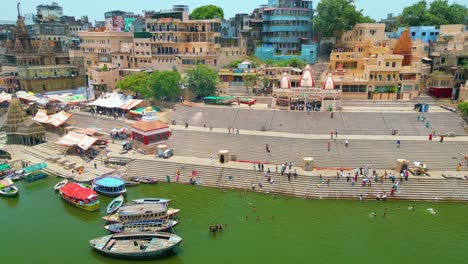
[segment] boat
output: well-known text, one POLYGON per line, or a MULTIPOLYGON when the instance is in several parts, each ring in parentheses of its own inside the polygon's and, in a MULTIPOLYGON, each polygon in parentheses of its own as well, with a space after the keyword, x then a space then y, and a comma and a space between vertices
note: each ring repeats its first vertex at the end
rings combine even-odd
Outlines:
POLYGON ((174 220, 170 219, 160 219, 156 220, 152 220, 136 221, 130 222, 114 223, 103 227, 107 230, 112 233, 120 233, 124 232, 126 233, 145 232, 160 232, 169 230, 173 228, 178 222, 174 220))
POLYGON ((30 173, 30 174, 23 177, 23 179, 27 181, 27 182, 31 182, 39 180, 47 177, 49 175, 41 171, 38 172, 30 173))
POLYGON ((103 176, 97 178, 93 180, 92 185, 92 187, 95 191, 104 195, 110 196, 114 196, 125 195, 126 192, 125 181, 120 178, 116 177, 107 176, 103 176))
POLYGON ((154 258, 172 250, 182 242, 182 238, 174 234, 162 232, 155 233, 130 233, 114 234, 94 239, 89 241, 90 245, 96 250, 102 253, 113 257, 130 258, 154 258))
POLYGON ((125 181, 125 185, 128 187, 139 185, 142 183, 139 182, 129 181, 125 181))
POLYGON ((119 209, 116 214, 108 215, 103 217, 104 220, 109 223, 113 223, 133 221, 139 221, 152 219, 171 218, 181 211, 179 209, 167 208, 167 204, 141 204, 131 203, 122 205, 119 209))
POLYGON ((130 180, 137 182, 149 184, 154 184, 158 182, 158 180, 152 178, 146 177, 139 177, 135 176, 130 178, 132 179, 130 180))
POLYGON ((85 187, 80 184, 76 183, 69 182, 59 189, 59 192, 62 198, 66 201, 79 208, 89 211, 94 211, 98 210, 100 206, 100 202, 98 199, 97 193, 95 191, 85 187))
POLYGON ((171 201, 170 199, 160 198, 144 198, 140 199, 136 199, 131 201, 138 204, 146 203, 150 204, 154 203, 159 204, 166 204, 170 202, 171 201))
POLYGON ((13 180, 12 180, 8 178, 6 179, 0 180, 0 190, 4 188, 7 188, 13 185, 13 180))
POLYGON ((121 206, 123 203, 124 199, 125 198, 121 195, 111 201, 107 207, 107 212, 108 214, 112 214, 116 212, 121 206))
POLYGON ((64 180, 63 180, 59 182, 54 186, 54 190, 57 191, 66 184, 68 183, 68 180, 66 179, 64 180))
POLYGON ((17 187, 13 185, 10 186, 5 188, 4 188, 0 190, 0 195, 7 197, 13 197, 18 195, 19 191, 17 187))
POLYGON ((252 98, 240 98, 239 100, 240 104, 246 104, 250 106, 256 103, 257 100, 252 98))

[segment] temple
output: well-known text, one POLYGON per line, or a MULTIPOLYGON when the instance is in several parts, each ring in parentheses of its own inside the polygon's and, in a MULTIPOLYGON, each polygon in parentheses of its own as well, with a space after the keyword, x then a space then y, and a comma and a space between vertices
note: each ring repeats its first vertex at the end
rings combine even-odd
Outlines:
POLYGON ((172 135, 168 125, 158 119, 156 110, 155 112, 152 107, 147 107, 144 115, 141 120, 133 124, 131 131, 132 131, 132 139, 145 145, 150 145, 157 144, 168 139, 172 135))
POLYGON ((341 91, 336 88, 332 75, 330 73, 324 80, 321 88, 316 87, 316 81, 312 70, 310 66, 306 64, 298 83, 299 87, 292 87, 291 84, 290 76, 285 72, 279 82, 278 87, 273 89, 273 106, 279 109, 299 111, 305 111, 309 112, 314 111, 334 111, 341 108, 341 91))
POLYGON ((28 118, 28 117, 22 108, 19 100, 14 97, 11 101, 8 111, 6 123, 5 125, 5 129, 7 137, 7 144, 18 144, 30 146, 42 143, 46 141, 45 134, 45 128, 39 123, 35 121, 28 118))

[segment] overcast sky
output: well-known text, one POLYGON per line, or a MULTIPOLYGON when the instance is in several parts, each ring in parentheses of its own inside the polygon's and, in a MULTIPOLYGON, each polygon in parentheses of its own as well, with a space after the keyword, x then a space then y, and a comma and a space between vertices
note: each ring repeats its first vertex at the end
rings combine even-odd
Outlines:
MULTIPOLYGON (((88 15, 91 21, 98 20, 104 20, 104 12, 112 10, 120 10, 139 13, 143 10, 153 10, 168 9, 175 4, 181 4, 188 5, 191 10, 201 5, 212 4, 219 5, 224 9, 225 17, 231 17, 237 13, 249 13, 256 7, 262 4, 267 4, 269 0, 56 0, 64 9, 64 15, 79 17, 83 15, 88 15)), ((404 7, 420 0, 357 0, 357 7, 364 10, 364 13, 377 20, 386 17, 387 13, 400 13, 404 7)), ((0 20, 16 20, 16 0, 2 0, 2 8, 0 8, 0 20)), ((55 0, 21 0, 22 6, 22 13, 36 13, 35 7, 40 4, 48 4, 55 0)), ((453 1, 448 2, 466 3, 467 0, 461 0, 453 1)), ((320 1, 314 1, 314 6, 320 1)))

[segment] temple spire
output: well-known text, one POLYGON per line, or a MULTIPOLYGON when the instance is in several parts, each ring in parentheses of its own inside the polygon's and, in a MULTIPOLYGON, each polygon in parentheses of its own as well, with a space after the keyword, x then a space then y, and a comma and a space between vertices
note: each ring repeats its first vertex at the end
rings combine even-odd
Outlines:
POLYGON ((21 6, 20 1, 18 1, 17 6, 17 11, 18 15, 16 16, 21 17, 20 6, 20 4, 21 6))

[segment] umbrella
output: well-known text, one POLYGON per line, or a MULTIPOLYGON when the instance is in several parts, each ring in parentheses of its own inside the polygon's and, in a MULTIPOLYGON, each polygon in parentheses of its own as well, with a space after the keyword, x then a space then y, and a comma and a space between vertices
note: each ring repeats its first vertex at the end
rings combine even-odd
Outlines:
POLYGON ((426 164, 425 164, 421 162, 414 162, 414 165, 420 168, 425 169, 427 168, 426 164))

